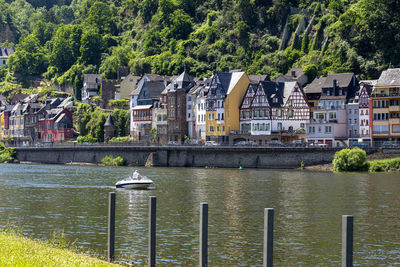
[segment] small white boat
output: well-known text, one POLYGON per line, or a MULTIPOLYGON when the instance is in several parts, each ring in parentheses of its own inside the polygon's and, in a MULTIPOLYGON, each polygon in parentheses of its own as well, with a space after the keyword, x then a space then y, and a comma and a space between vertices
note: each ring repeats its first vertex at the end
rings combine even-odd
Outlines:
POLYGON ((150 179, 149 179, 145 176, 144 176, 140 179, 132 179, 131 177, 127 177, 129 178, 117 182, 116 184, 116 188, 135 189, 147 189, 152 185, 154 185, 154 182, 150 179))

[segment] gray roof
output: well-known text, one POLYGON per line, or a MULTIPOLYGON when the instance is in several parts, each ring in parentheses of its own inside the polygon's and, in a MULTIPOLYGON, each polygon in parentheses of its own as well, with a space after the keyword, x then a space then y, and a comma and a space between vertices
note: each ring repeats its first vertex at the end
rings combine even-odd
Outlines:
POLYGON ((185 87, 192 86, 196 83, 195 82, 192 76, 190 76, 188 72, 186 70, 174 80, 174 83, 177 83, 179 88, 183 88, 185 87))
POLYGON ((163 81, 145 81, 143 85, 143 88, 146 87, 148 94, 149 92, 150 97, 147 97, 152 99, 156 98, 160 98, 161 96, 161 92, 165 89, 165 85, 163 81))
POLYGON ((393 69, 388 69, 382 72, 376 84, 377 85, 400 85, 400 68, 395 68, 393 69))
POLYGON ((304 92, 307 94, 316 93, 322 93, 322 88, 325 82, 326 78, 327 77, 321 77, 319 78, 315 78, 312 83, 311 83, 304 88, 304 92))
POLYGON ((347 87, 351 84, 354 74, 355 73, 341 73, 339 74, 329 74, 326 78, 323 85, 323 88, 333 88, 333 81, 335 80, 337 81, 337 85, 342 88, 347 87))
POLYGON ((84 74, 84 82, 89 83, 101 83, 102 79, 101 74, 84 74))
POLYGON ((259 83, 261 81, 266 81, 268 79, 268 75, 248 75, 248 77, 251 83, 259 83))
POLYGON ((109 114, 105 123, 104 126, 114 126, 114 121, 113 117, 109 114))
POLYGON ((0 47, 0 57, 3 58, 7 58, 12 54, 14 53, 14 49, 11 47, 0 47))
POLYGON ((265 93, 270 107, 280 107, 284 104, 283 101, 283 96, 285 84, 281 82, 267 81, 261 81, 258 86, 261 86, 265 93), (279 99, 277 103, 273 102, 273 98, 275 98, 279 99))

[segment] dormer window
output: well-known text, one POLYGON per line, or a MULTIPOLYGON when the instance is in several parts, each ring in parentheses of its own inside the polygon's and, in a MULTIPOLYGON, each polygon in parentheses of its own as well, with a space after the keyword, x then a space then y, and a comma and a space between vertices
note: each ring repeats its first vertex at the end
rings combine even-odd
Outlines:
POLYGON ((339 89, 339 94, 340 96, 344 94, 343 93, 342 89, 339 89))
POLYGON ((274 98, 273 99, 273 103, 278 103, 278 99, 276 97, 274 98))
POLYGON ((331 94, 330 90, 327 90, 327 96, 330 96, 331 94))

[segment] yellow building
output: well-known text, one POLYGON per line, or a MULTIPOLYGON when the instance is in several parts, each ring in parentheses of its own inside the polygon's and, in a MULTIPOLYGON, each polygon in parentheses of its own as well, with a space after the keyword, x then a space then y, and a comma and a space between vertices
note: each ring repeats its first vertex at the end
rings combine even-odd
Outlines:
POLYGON ((243 72, 216 72, 212 79, 206 101, 206 140, 216 141, 219 143, 229 143, 229 134, 233 131, 239 131, 239 108, 250 81, 247 75, 243 72))
POLYGON ((371 114, 372 122, 371 126, 372 126, 371 132, 374 141, 400 141, 400 67, 395 69, 390 69, 383 71, 373 90, 370 98, 372 103, 372 110, 371 114))
POLYGON ((5 112, 2 112, 0 115, 0 141, 3 141, 5 137, 5 112))

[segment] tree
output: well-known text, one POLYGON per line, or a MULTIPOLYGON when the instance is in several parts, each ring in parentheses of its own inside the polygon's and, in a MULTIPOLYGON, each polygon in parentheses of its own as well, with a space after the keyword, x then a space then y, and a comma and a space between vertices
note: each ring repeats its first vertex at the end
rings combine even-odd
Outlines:
POLYGON ((24 76, 33 75, 40 75, 47 70, 48 62, 47 52, 44 48, 40 46, 40 41, 35 35, 31 34, 22 39, 22 40, 17 46, 15 53, 10 56, 8 61, 10 68, 12 72, 18 73, 24 76))
POLYGON ((85 65, 90 64, 97 66, 99 66, 101 61, 101 54, 104 50, 104 45, 102 36, 99 33, 92 29, 86 31, 82 34, 80 52, 81 53, 80 62, 85 65))
POLYGON ((114 17, 113 13, 108 4, 107 4, 103 2, 96 2, 90 7, 87 18, 86 17, 85 21, 89 26, 90 28, 94 28, 93 27, 98 29, 100 34, 111 33, 115 33, 114 17))

